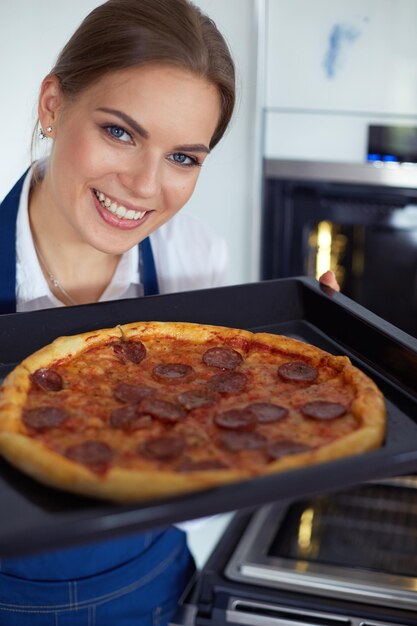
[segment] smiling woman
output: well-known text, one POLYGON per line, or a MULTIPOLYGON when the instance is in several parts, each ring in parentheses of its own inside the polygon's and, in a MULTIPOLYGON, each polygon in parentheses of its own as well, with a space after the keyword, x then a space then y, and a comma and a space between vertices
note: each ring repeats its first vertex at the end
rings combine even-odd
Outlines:
MULTIPOLYGON (((152 289, 167 292, 220 285, 225 281, 226 252, 223 240, 185 214, 166 224, 184 205, 192 194, 204 160, 223 135, 232 115, 235 98, 234 65, 224 40, 212 21, 186 0, 111 0, 92 11, 64 47, 54 67, 42 83, 38 108, 40 138, 51 144, 49 159, 34 163, 12 194, 20 200, 18 216, 0 229, 6 241, 4 253, 9 265, 7 285, 0 285, 0 312, 76 304, 140 295, 146 290, 147 270, 152 268, 152 289), (151 263, 143 264, 143 255, 151 256, 151 263), (11 245, 17 233, 17 247, 11 245)), ((0 222, 8 213, 3 207, 0 222)))
MULTIPOLYGON (((231 118, 235 100, 234 67, 226 43, 213 22, 188 0, 110 0, 90 13, 60 53, 56 65, 42 82, 38 107, 40 139, 51 143, 49 158, 33 163, 0 205, 0 313, 98 301, 154 293, 217 286, 223 282, 226 260, 224 241, 187 215, 177 214, 191 196, 205 159, 221 138, 231 118)), ((175 611, 176 603, 194 568, 182 530, 170 528, 118 540, 26 558, 0 561, 0 626, 56 626, 67 622, 74 626, 166 625, 175 611)))

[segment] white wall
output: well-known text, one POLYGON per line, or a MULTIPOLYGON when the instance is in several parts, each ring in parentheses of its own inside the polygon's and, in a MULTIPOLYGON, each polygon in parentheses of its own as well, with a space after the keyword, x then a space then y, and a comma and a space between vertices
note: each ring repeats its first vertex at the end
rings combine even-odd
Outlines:
MULTIPOLYGON (((238 70, 239 96, 237 112, 227 135, 206 162, 194 195, 186 209, 204 219, 226 238, 230 252, 230 283, 246 282, 254 277, 251 268, 251 204, 253 156, 252 148, 255 71, 255 25, 253 19, 253 0, 197 0, 197 4, 212 17, 224 34, 232 50, 238 70)), ((29 164, 31 135, 36 117, 36 99, 41 80, 54 63, 55 58, 68 37, 88 12, 100 3, 96 0, 19 0, 11 2, 0 0, 0 83, 1 87, 0 116, 2 122, 0 148, 0 200, 29 164)))

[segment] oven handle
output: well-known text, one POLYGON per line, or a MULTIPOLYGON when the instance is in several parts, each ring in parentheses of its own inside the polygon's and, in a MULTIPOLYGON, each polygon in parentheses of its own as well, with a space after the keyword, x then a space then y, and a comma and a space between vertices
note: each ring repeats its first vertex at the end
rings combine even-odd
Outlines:
POLYGON ((230 598, 226 612, 226 617, 227 623, 248 626, 316 626, 318 623, 321 626, 355 626, 350 619, 334 615, 289 608, 265 603, 239 599, 235 598, 230 598))
POLYGON ((392 623, 381 622, 350 616, 342 617, 337 615, 313 611, 307 611, 260 602, 248 601, 250 600, 230 597, 226 611, 226 622, 231 625, 256 626, 368 626, 393 626, 392 623))

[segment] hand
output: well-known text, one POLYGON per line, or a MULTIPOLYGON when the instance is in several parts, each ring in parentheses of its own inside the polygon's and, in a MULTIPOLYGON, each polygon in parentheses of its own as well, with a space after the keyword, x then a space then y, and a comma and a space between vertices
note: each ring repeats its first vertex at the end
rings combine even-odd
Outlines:
POLYGON ((320 276, 319 281, 322 284, 329 287, 338 292, 340 292, 340 287, 336 279, 334 272, 330 270, 329 270, 324 273, 324 274, 320 276))

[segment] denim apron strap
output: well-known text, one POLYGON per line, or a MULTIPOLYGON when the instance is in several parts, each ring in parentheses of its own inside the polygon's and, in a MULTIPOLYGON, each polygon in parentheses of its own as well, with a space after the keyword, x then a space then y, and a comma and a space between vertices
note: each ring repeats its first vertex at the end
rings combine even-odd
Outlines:
POLYGON ((16 311, 16 223, 20 197, 23 185, 27 173, 26 171, 0 205, 0 266, 1 270, 0 285, 0 314, 13 313, 16 311))
POLYGON ((149 236, 139 244, 139 272, 144 288, 144 295, 159 295, 159 289, 156 272, 155 263, 149 236))

